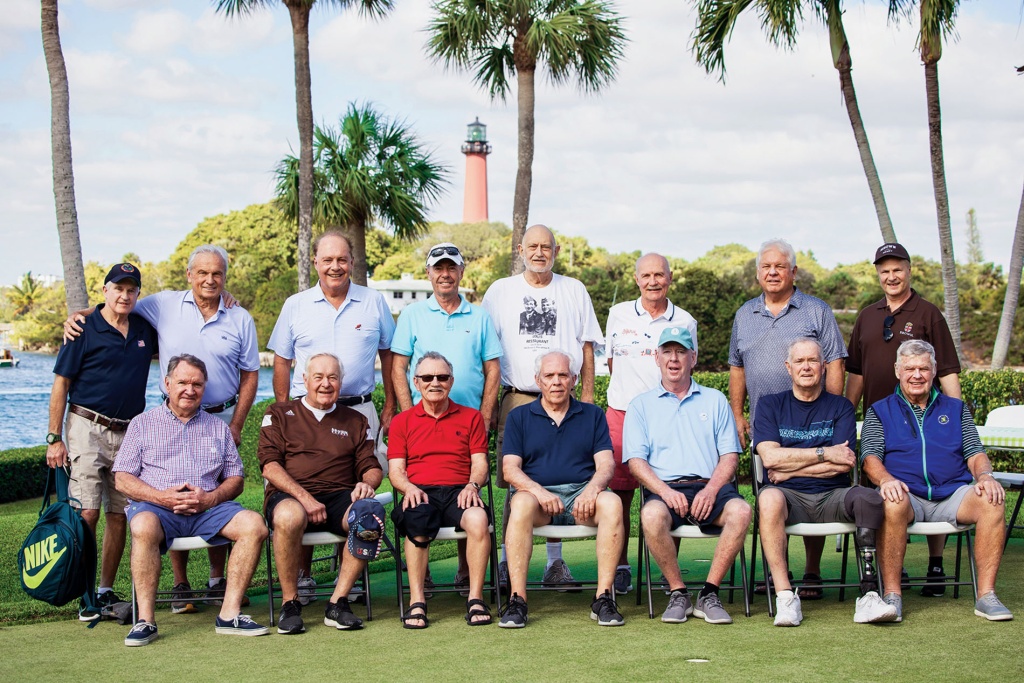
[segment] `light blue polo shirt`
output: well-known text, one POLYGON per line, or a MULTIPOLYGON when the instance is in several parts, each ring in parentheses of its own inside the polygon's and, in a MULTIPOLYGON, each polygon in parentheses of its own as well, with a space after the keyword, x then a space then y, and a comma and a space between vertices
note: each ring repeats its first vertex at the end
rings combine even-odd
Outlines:
POLYGON ((350 282, 346 299, 337 310, 326 298, 319 284, 288 298, 283 306, 267 346, 282 358, 295 360, 290 391, 291 397, 301 397, 307 393, 302 380, 307 359, 318 353, 334 353, 343 365, 343 378, 340 395, 345 397, 362 396, 372 393, 375 387, 375 360, 378 350, 390 348, 395 329, 394 319, 383 296, 376 290, 350 282))
POLYGON ((157 292, 139 300, 134 310, 156 328, 158 336, 161 376, 166 375, 167 365, 172 357, 186 352, 205 361, 209 377, 204 394, 203 406, 214 406, 228 401, 239 392, 240 371, 258 371, 260 366, 257 336, 253 318, 243 307, 237 305, 227 310, 221 299, 218 310, 209 320, 205 320, 195 300, 192 290, 157 292))
POLYGON ((626 413, 623 431, 623 462, 637 457, 646 460, 661 481, 671 481, 683 477, 710 478, 722 455, 741 452, 734 419, 727 399, 719 390, 699 385, 696 381, 691 380, 690 390, 682 400, 662 386, 640 395, 630 403, 626 413))
POLYGON ((428 351, 435 351, 445 356, 453 366, 454 382, 450 398, 460 405, 480 408, 484 386, 483 362, 502 357, 502 347, 489 315, 480 307, 469 303, 461 294, 459 309, 450 314, 443 310, 433 296, 426 300, 409 305, 400 313, 391 346, 391 352, 411 357, 407 375, 414 405, 421 397, 412 380, 417 361, 428 351))

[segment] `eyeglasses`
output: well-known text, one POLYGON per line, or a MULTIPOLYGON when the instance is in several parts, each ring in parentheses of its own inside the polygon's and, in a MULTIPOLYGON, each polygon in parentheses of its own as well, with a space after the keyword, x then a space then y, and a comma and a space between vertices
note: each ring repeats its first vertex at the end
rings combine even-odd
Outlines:
POLYGON ((895 322, 895 318, 893 315, 889 315, 884 319, 883 324, 884 327, 882 336, 884 342, 889 342, 893 338, 894 334, 891 328, 895 322))
POLYGON ((439 257, 443 255, 457 256, 461 256, 459 249, 453 246, 447 246, 445 247, 439 247, 432 249, 429 253, 429 257, 439 257))
POLYGON ((415 375, 419 380, 426 383, 432 383, 435 379, 442 383, 446 382, 450 380, 452 376, 451 374, 426 374, 422 375, 415 375))

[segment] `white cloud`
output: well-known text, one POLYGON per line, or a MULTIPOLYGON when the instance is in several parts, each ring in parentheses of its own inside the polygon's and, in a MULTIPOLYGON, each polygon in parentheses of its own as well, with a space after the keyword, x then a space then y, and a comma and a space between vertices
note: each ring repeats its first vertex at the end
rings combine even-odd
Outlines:
POLYGON ((196 54, 223 55, 242 55, 260 50, 270 44, 279 43, 286 39, 290 42, 290 30, 288 21, 278 22, 276 17, 283 13, 283 6, 256 10, 250 14, 233 17, 229 17, 217 12, 212 8, 206 8, 195 22, 191 45, 196 54))
POLYGON ((180 42, 184 36, 190 32, 190 21, 184 14, 178 11, 169 9, 153 12, 141 12, 136 14, 129 33, 124 39, 124 44, 131 52, 139 54, 162 54, 180 42))

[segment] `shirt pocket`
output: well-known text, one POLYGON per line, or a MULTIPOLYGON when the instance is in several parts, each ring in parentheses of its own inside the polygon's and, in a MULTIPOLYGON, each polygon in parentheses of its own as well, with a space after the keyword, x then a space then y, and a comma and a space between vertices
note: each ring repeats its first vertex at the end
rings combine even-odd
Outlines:
POLYGON ((193 460, 195 467, 195 472, 199 475, 200 479, 210 477, 219 482, 224 463, 224 459, 222 445, 219 439, 208 437, 203 437, 198 440, 196 448, 193 452, 193 460))

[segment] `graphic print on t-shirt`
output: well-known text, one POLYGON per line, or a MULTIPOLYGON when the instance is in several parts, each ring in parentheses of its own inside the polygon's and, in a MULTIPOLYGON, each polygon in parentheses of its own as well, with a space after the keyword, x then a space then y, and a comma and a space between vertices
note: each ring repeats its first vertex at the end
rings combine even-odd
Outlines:
POLYGON ((519 331, 520 335, 535 337, 555 336, 557 325, 557 313, 554 299, 550 297, 541 298, 539 304, 535 296, 527 295, 523 297, 523 310, 520 314, 519 331))

